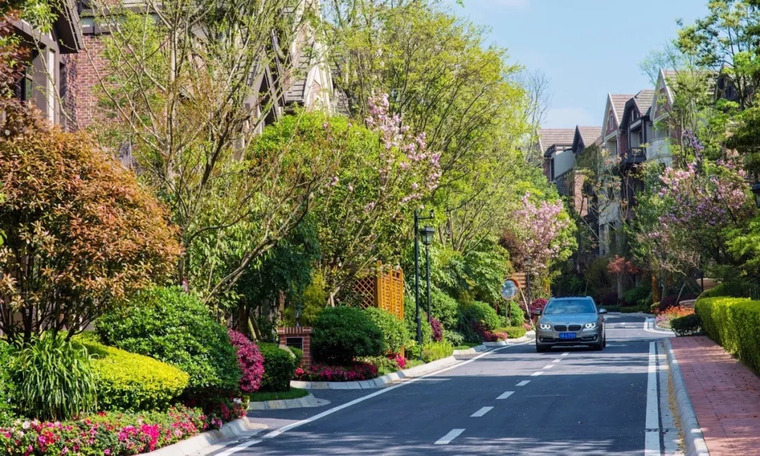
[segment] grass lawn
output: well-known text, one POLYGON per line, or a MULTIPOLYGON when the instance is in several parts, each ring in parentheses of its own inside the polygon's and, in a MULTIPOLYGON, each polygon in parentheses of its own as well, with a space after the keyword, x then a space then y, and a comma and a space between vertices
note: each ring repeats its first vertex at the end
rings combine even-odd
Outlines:
POLYGON ((454 347, 454 350, 466 350, 473 347, 477 346, 482 344, 479 342, 464 342, 454 347))
POLYGON ((304 389, 296 388, 291 387, 289 391, 279 392, 256 392, 250 395, 250 401, 254 402, 276 400, 297 399, 308 395, 309 394, 308 390, 304 389))

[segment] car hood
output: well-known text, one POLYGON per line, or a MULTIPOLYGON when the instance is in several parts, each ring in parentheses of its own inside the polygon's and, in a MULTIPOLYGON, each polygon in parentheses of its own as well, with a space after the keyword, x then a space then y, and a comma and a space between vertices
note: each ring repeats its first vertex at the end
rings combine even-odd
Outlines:
POLYGON ((594 313, 586 313, 582 314, 568 314, 546 315, 541 316, 540 320, 542 323, 553 324, 580 324, 597 321, 598 319, 598 314, 594 313))

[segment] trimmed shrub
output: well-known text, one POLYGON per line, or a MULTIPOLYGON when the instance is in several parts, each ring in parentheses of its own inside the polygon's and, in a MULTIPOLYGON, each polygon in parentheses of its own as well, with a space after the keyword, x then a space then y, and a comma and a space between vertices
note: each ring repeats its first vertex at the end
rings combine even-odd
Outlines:
POLYGON ((640 302, 648 298, 650 294, 650 288, 643 286, 639 286, 628 290, 623 294, 624 305, 628 306, 632 306, 640 304, 640 302))
POLYGON ((373 364, 362 362, 355 362, 348 366, 333 366, 318 364, 313 364, 306 369, 298 369, 296 376, 297 380, 312 381, 358 381, 371 379, 378 377, 378 368, 373 364))
POLYGON ((456 331, 452 330, 448 330, 444 332, 444 339, 448 342, 453 346, 457 346, 461 345, 464 341, 464 336, 460 333, 456 331))
POLYGON ((447 329, 451 329, 455 328, 457 323, 458 303, 455 299, 436 287, 431 287, 431 315, 435 318, 447 329))
POLYGON ((508 327, 497 328, 494 332, 502 332, 507 334, 510 339, 514 339, 519 338, 525 335, 527 331, 523 326, 510 326, 508 327))
MULTIPOLYGON (((11 398, 13 397, 13 384, 11 378, 9 369, 3 367, 0 371, 0 426, 6 425, 13 421, 14 417, 12 410, 11 398)), ((8 366, 11 361, 11 347, 5 342, 0 339, 0 366, 8 366)))
POLYGON ((510 317, 508 323, 507 321, 508 326, 518 326, 522 325, 525 320, 525 312, 517 301, 509 301, 509 305, 510 317))
POLYGON ((214 319, 209 309, 193 294, 185 293, 178 287, 165 288, 155 288, 141 292, 121 310, 109 313, 98 321, 96 330, 102 341, 127 351, 149 356, 177 367, 191 375, 185 395, 196 399, 238 392, 241 375, 236 350, 232 345, 226 328, 214 319))
POLYGON ((453 346, 449 343, 445 341, 440 342, 430 342, 423 345, 422 350, 422 359, 427 363, 453 355, 453 346))
POLYGON ((670 323, 671 328, 677 336, 688 336, 697 334, 701 332, 701 321, 697 313, 673 319, 670 323))
POLYGON ((381 331, 386 345, 386 350, 392 353, 397 353, 403 348, 404 344, 409 337, 407 331, 404 321, 399 320, 392 314, 385 310, 374 307, 370 307, 364 310, 364 311, 381 331))
POLYGON ((242 373, 239 384, 240 391, 247 393, 252 393, 258 390, 260 386, 264 370, 264 359, 256 344, 250 340, 243 334, 229 328, 228 332, 230 341, 237 351, 238 364, 242 373))
POLYGON ((272 343, 261 343, 259 347, 264 359, 263 368, 264 369, 260 389, 262 391, 288 391, 290 388, 290 381, 294 378, 294 374, 297 367, 296 358, 289 352, 280 348, 279 345, 272 343))
POLYGON ((315 360, 330 364, 349 365, 356 356, 378 356, 383 354, 387 348, 383 333, 373 321, 369 314, 357 308, 341 306, 343 307, 326 307, 319 315, 313 325, 312 347, 315 360))
POLYGON ((760 302, 751 300, 747 298, 717 297, 700 299, 696 302, 695 309, 701 321, 703 330, 715 341, 757 373, 760 373, 760 311, 760 302))
POLYGON ((96 377, 96 388, 98 396, 98 406, 100 410, 122 410, 127 411, 162 410, 168 407, 183 391, 187 385, 189 378, 188 374, 175 367, 146 356, 130 353, 120 349, 103 345, 87 335, 76 338, 76 343, 82 345, 91 357, 91 364, 96 377))
POLYGON ((476 301, 468 305, 463 305, 460 309, 458 328, 465 337, 466 340, 476 342, 482 340, 485 330, 493 330, 500 325, 499 317, 495 310, 490 305, 486 303, 476 301))
POLYGON ((16 351, 9 366, 12 381, 15 386, 13 400, 15 407, 25 416, 46 420, 67 420, 78 414, 94 412, 97 404, 96 395, 96 378, 92 368, 87 350, 61 337, 45 334, 33 344, 16 351))

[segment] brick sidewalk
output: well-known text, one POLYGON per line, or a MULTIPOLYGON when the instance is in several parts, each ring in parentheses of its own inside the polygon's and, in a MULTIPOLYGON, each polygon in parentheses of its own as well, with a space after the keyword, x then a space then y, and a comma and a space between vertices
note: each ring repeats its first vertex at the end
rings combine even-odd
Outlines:
POLYGON ((760 378, 706 336, 672 338, 671 342, 695 413, 711 456, 731 455, 738 456, 760 454, 760 378))

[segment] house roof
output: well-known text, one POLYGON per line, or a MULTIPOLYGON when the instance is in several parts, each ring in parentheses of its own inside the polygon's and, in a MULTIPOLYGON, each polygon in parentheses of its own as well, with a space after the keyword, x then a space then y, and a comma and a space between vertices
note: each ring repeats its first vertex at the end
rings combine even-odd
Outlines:
POLYGON ((623 113, 626 103, 635 95, 627 94, 610 94, 610 97, 615 114, 616 118, 619 122, 620 118, 623 113))
POLYGON ((654 89, 646 89, 640 91, 633 97, 633 101, 636 105, 639 111, 643 115, 645 115, 651 107, 654 99, 655 91, 654 89))
POLYGON ((572 146, 575 133, 575 128, 569 128, 565 129, 540 129, 539 134, 539 147, 546 157, 546 152, 553 146, 567 146, 568 148, 572 146))
POLYGON ((585 147, 587 147, 595 143, 601 136, 601 126, 596 126, 592 127, 588 126, 578 126, 577 130, 581 140, 582 140, 585 147))

